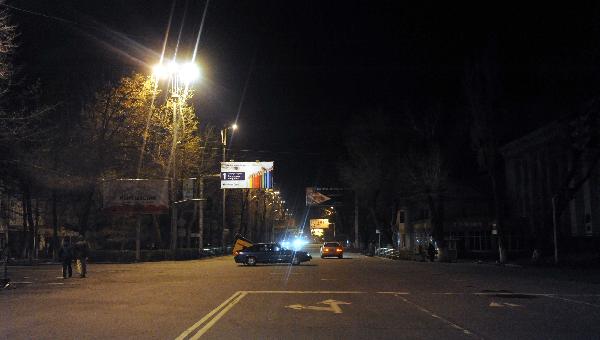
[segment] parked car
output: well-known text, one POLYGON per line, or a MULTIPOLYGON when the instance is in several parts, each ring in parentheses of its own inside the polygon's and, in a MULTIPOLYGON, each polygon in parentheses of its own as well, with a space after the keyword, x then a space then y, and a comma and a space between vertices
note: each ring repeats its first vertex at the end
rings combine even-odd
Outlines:
POLYGON ((283 248, 279 243, 257 243, 234 254, 234 259, 236 263, 241 263, 252 266, 256 265, 258 263, 290 263, 293 265, 298 265, 302 262, 310 261, 312 257, 310 254, 304 251, 294 250, 283 248))
POLYGON ((334 257, 343 258, 344 249, 342 245, 338 242, 326 242, 321 246, 320 250, 321 258, 330 257, 334 257))

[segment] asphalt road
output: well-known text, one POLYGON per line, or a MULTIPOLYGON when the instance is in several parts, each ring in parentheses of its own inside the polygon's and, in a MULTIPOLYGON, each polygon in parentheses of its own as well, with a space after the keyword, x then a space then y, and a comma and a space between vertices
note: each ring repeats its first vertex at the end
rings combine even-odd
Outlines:
POLYGON ((14 289, 0 290, 0 339, 69 339, 144 338, 171 339, 182 338, 231 339, 549 339, 600 339, 600 277, 596 272, 539 268, 506 267, 469 263, 452 264, 399 261, 348 254, 346 259, 319 259, 317 249, 311 249, 314 259, 299 266, 279 265, 262 265, 248 267, 235 264, 231 256, 206 260, 131 264, 89 264, 89 278, 61 279, 59 265, 9 268, 14 289))

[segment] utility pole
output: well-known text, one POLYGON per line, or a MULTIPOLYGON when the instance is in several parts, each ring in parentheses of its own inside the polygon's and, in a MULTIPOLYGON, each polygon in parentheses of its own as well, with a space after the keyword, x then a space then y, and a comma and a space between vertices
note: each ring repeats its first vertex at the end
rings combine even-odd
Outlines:
POLYGON ((354 244, 357 249, 359 248, 359 240, 358 213, 359 212, 358 207, 358 203, 357 192, 355 191, 354 193, 355 197, 354 204, 355 202, 354 217, 354 222, 355 236, 355 240, 354 244))
MULTIPOLYGON (((228 231, 226 227, 226 189, 222 187, 222 234, 221 245, 223 248, 226 247, 226 231, 228 231)), ((226 157, 228 130, 234 131, 238 128, 237 124, 233 124, 233 125, 226 127, 221 130, 222 146, 222 163, 226 162, 226 157)))
POLYGON ((198 242, 199 254, 202 254, 203 248, 203 242, 204 220, 204 199, 205 201, 204 194, 204 177, 200 176, 199 178, 199 199, 198 203, 199 207, 198 216, 198 224, 199 228, 198 237, 198 242))
MULTIPOLYGON (((225 248, 225 241, 226 219, 226 189, 222 187, 222 233, 221 246, 225 248)), ((227 135, 227 128, 226 128, 221 131, 222 143, 222 163, 226 162, 226 157, 227 135)))
POLYGON ((556 203, 557 195, 554 195, 551 200, 552 206, 552 210, 553 230, 554 252, 554 258, 555 264, 558 264, 558 255, 557 234, 557 222, 556 203))
MULTIPOLYGON (((176 193, 177 194, 176 188, 177 176, 177 161, 178 119, 178 107, 180 104, 180 94, 177 86, 173 86, 171 97, 173 104, 173 115, 172 119, 173 129, 173 138, 171 151, 172 163, 171 193, 171 198, 172 202, 171 207, 171 219, 170 223, 171 229, 171 242, 170 247, 174 257, 177 246, 178 231, 177 228, 177 210, 175 202, 177 201, 176 193)), ((177 80, 175 79, 171 81, 175 84, 177 84, 177 80)))

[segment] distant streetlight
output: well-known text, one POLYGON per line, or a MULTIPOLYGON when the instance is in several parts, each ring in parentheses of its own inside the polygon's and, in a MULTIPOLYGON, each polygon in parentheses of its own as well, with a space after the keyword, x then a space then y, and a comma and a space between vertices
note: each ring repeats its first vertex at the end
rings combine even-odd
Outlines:
POLYGON ((163 81, 168 81, 167 86, 173 102, 173 115, 172 119, 173 129, 173 139, 171 151, 171 160, 172 167, 171 174, 171 198, 172 202, 171 213, 171 243, 170 248, 174 251, 177 247, 177 212, 174 202, 176 201, 175 192, 175 183, 177 178, 176 159, 176 155, 180 117, 187 95, 191 83, 198 81, 201 77, 201 70, 196 64, 189 62, 181 64, 174 60, 169 62, 156 64, 153 68, 152 75, 157 83, 163 81))
MULTIPOLYGON (((226 127, 221 130, 222 148, 222 162, 226 162, 226 154, 228 139, 228 130, 235 131, 238 129, 238 125, 235 123, 230 126, 226 127)), ((225 241, 226 235, 226 190, 224 187, 222 190, 222 246, 225 247, 226 243, 225 241)))

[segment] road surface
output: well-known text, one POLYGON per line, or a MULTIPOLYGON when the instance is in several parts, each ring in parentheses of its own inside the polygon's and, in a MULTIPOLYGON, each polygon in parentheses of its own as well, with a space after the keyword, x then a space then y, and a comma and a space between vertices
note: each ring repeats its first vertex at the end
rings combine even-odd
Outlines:
POLYGON ((313 260, 299 266, 279 265, 260 265, 249 267, 235 264, 231 256, 192 261, 127 264, 89 264, 89 278, 61 279, 59 265, 42 265, 34 267, 10 267, 13 289, 0 290, 0 339, 103 339, 107 338, 172 339, 401 339, 600 339, 600 281, 595 273, 542 268, 504 267, 486 264, 460 263, 453 264, 400 261, 350 254, 344 259, 319 259, 317 248, 311 248, 313 260))

